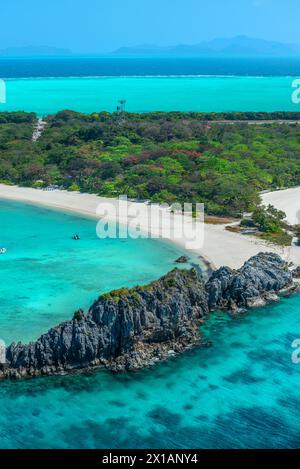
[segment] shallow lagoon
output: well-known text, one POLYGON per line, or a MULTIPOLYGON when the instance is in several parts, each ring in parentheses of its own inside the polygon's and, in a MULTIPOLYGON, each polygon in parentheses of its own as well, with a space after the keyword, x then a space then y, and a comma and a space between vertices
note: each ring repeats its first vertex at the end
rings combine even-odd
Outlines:
POLYGON ((11 111, 24 110, 30 112, 34 111, 39 115, 47 115, 66 109, 87 113, 99 111, 115 111, 119 99, 127 99, 126 109, 131 112, 180 111, 215 112, 229 111, 299 111, 299 105, 292 102, 292 83, 296 77, 280 76, 249 76, 170 76, 116 77, 43 78, 11 79, 6 81, 7 102, 0 105, 0 111, 11 111))
POLYGON ((79 308, 87 309, 99 295, 112 289, 139 284, 144 284, 161 276, 176 266, 174 262, 184 252, 170 244, 149 239, 99 239, 96 234, 96 220, 14 202, 0 201, 0 247, 4 246, 8 249, 5 255, 0 255, 0 338, 9 344, 12 340, 30 341, 37 338, 51 327, 71 317, 74 311, 79 308), (75 241, 71 238, 77 232, 81 237, 80 241, 75 241))

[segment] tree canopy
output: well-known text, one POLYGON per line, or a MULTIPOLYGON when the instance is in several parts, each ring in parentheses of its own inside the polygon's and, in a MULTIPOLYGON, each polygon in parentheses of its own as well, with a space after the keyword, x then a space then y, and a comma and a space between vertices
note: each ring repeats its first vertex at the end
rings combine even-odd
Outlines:
POLYGON ((207 214, 235 216, 246 211, 252 211, 258 203, 260 190, 300 185, 300 126, 294 123, 248 124, 240 120, 289 119, 294 120, 300 117, 294 113, 238 113, 228 114, 170 113, 126 114, 120 119, 119 115, 102 112, 86 115, 66 110, 46 118, 47 125, 40 139, 36 143, 31 140, 36 115, 23 113, 0 113, 0 181, 35 187, 41 185, 57 184, 71 190, 79 190, 113 197, 124 194, 131 198, 148 199, 157 202, 203 202, 207 214), (230 115, 236 123, 212 122, 229 119, 230 115))

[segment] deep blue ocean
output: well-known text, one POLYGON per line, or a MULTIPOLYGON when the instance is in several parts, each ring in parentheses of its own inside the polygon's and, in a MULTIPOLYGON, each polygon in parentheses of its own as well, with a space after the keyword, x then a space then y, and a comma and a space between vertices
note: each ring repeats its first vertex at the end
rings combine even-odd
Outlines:
POLYGON ((169 76, 173 75, 180 76, 196 75, 274 76, 300 76, 300 58, 189 58, 167 57, 160 58, 142 57, 132 58, 108 56, 67 56, 63 57, 32 58, 28 57, 18 58, 0 58, 0 78, 7 78, 56 77, 111 76, 169 76))

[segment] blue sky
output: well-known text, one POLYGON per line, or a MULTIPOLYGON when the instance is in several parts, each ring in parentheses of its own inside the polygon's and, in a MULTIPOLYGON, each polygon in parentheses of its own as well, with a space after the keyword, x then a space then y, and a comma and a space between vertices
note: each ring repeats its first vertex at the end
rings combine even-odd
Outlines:
POLYGON ((300 44, 299 20, 300 16, 300 0, 120 0, 51 0, 47 1, 35 0, 1 0, 0 11, 0 49, 11 46, 15 47, 31 45, 45 45, 70 48, 75 52, 107 52, 119 47, 146 43, 162 45, 171 45, 181 43, 194 43, 219 37, 229 37, 241 34, 260 38, 300 44))

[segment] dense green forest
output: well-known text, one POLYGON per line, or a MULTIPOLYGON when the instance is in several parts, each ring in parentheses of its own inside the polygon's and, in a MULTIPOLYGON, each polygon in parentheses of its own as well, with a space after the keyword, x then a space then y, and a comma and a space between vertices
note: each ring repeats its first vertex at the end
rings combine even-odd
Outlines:
POLYGON ((258 192, 264 189, 300 185, 300 125, 291 123, 249 124, 241 122, 228 123, 212 122, 216 120, 231 120, 300 119, 300 113, 226 113, 220 114, 174 113, 123 114, 96 113, 89 115, 66 111, 47 117, 47 125, 43 134, 37 142, 31 142, 33 127, 37 117, 31 113, 0 113, 0 181, 35 187, 52 184, 58 184, 70 190, 80 190, 110 196, 125 194, 129 197, 170 203, 174 201, 205 202, 206 213, 218 215, 236 215, 253 209, 259 201, 258 192))

